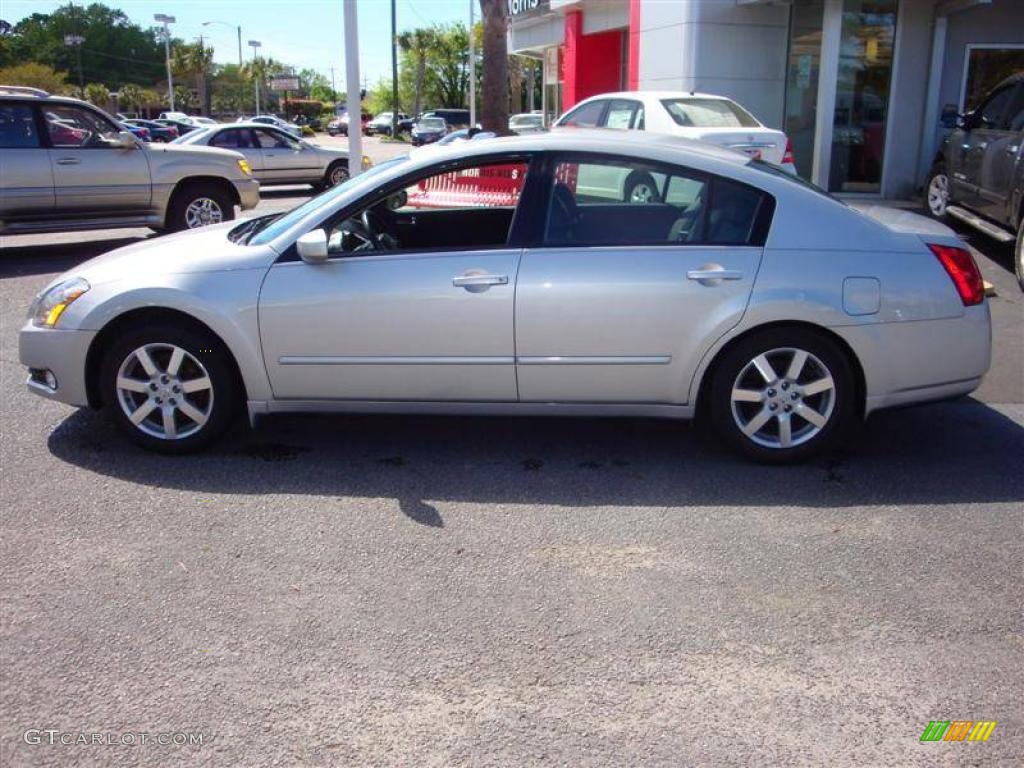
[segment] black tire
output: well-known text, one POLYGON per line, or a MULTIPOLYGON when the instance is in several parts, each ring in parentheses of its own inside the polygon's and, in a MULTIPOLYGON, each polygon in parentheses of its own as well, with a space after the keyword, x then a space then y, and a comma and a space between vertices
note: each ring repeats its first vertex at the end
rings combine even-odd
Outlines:
POLYGON ((716 362, 707 392, 709 416, 718 434, 729 447, 748 458, 764 463, 778 464, 802 461, 833 448, 848 432, 859 412, 853 367, 844 350, 825 334, 804 328, 774 328, 754 333, 728 348, 716 362), (796 380, 789 380, 787 370, 795 355, 793 349, 809 353, 796 380), (761 389, 762 402, 733 402, 733 387, 747 391, 761 389), (764 354, 776 374, 774 385, 761 373, 753 361, 764 354), (749 437, 743 432, 740 422, 752 427, 761 418, 769 419, 749 437), (803 388, 816 389, 829 377, 833 386, 812 394, 804 393, 803 388), (791 435, 789 447, 784 447, 782 420, 788 423, 791 435), (817 426, 803 417, 803 413, 825 422, 817 426))
POLYGON ((109 346, 102 359, 99 380, 101 397, 107 417, 135 443, 149 450, 166 454, 185 454, 202 450, 223 434, 240 409, 242 398, 230 354, 223 344, 209 333, 189 326, 165 323, 155 323, 126 331, 109 346), (169 370, 174 347, 186 353, 174 377, 167 382, 160 381, 158 374, 169 370), (147 384, 144 392, 126 391, 118 387, 118 377, 123 371, 126 377, 147 384), (136 353, 145 348, 150 360, 156 367, 158 373, 148 377, 136 353), (178 437, 166 437, 164 411, 171 411, 178 437), (148 407, 139 427, 131 421, 128 411, 148 407), (209 387, 198 387, 190 394, 182 393, 182 385, 202 383, 203 376, 209 380, 209 387), (202 424, 187 415, 186 406, 206 417, 202 424))
POLYGON ((936 220, 943 221, 947 220, 946 209, 949 202, 949 185, 946 167, 943 162, 937 162, 930 171, 924 187, 924 207, 927 214, 936 220), (944 203, 938 204, 939 187, 944 187, 945 191, 944 203))
POLYGON ((1015 244, 1014 257, 1015 271, 1021 290, 1024 291, 1024 213, 1022 213, 1021 219, 1018 225, 1018 230, 1015 244))
POLYGON ((335 161, 329 166, 325 174, 322 184, 324 189, 330 188, 339 184, 343 183, 348 180, 349 176, 347 166, 347 162, 343 161, 335 161), (337 179, 334 177, 339 173, 343 175, 343 178, 337 179))
POLYGON ((197 182, 187 184, 176 190, 169 205, 165 229, 169 231, 177 231, 202 227, 190 226, 190 206, 202 200, 210 200, 219 212, 219 221, 209 221, 210 224, 233 220, 235 216, 234 204, 231 196, 223 186, 213 183, 197 182))
POLYGON ((661 200, 655 180, 649 173, 642 171, 634 171, 626 178, 623 188, 623 201, 629 203, 643 203, 660 202, 661 200), (639 195, 643 199, 634 199, 634 195, 639 195))

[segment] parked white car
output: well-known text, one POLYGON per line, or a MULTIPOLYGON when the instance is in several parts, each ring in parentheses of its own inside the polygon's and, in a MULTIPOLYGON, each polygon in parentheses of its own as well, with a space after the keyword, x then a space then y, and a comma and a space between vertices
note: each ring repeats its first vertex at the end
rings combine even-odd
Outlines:
POLYGON ((796 173, 791 145, 784 132, 764 126, 746 109, 726 97, 711 94, 664 91, 636 91, 601 94, 584 100, 557 120, 556 127, 595 127, 665 133, 708 142, 739 151, 757 159, 779 165, 789 172, 796 173))

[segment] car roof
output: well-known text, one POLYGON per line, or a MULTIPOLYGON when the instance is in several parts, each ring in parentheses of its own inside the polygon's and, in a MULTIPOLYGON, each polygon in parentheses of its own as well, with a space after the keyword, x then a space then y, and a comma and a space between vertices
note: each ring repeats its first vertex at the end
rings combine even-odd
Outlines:
POLYGON ((589 97, 582 101, 589 101, 597 99, 619 98, 626 99, 651 99, 655 100, 672 99, 703 99, 733 101, 728 97, 720 95, 693 91, 694 92, 659 90, 649 90, 647 91, 624 91, 603 93, 589 97))

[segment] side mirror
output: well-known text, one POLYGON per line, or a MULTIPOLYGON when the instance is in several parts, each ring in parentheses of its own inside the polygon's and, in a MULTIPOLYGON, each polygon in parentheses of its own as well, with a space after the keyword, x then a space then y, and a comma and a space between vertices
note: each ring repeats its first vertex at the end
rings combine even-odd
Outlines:
POLYGON ((325 262, 328 258, 328 242, 326 234, 324 230, 318 228, 299 237, 296 243, 297 250, 300 258, 307 263, 312 264, 320 264, 325 262))
POLYGON ((130 131, 124 130, 118 132, 117 136, 109 142, 113 147, 121 149, 135 149, 138 145, 134 136, 130 131))
POLYGON ((977 127, 979 121, 976 113, 972 111, 958 115, 957 120, 957 127, 963 130, 971 130, 977 127))

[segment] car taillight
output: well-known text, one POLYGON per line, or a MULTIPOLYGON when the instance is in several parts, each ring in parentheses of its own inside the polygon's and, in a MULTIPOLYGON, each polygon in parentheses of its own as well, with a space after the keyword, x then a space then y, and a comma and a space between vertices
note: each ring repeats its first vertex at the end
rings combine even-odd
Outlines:
POLYGON ((935 255, 951 278, 962 301, 965 306, 970 306, 982 303, 985 293, 982 276, 972 255, 968 250, 957 247, 933 244, 929 244, 929 248, 935 255))
POLYGON ((789 164, 795 164, 791 141, 787 138, 786 145, 782 160, 782 165, 789 164))

